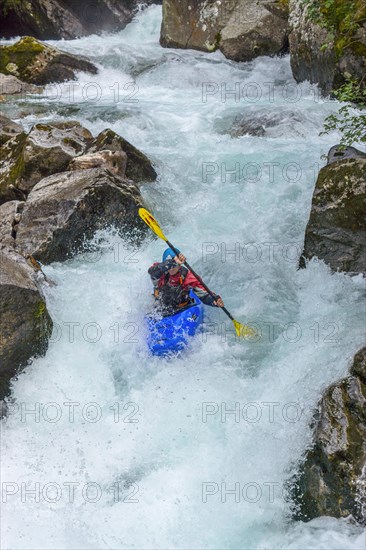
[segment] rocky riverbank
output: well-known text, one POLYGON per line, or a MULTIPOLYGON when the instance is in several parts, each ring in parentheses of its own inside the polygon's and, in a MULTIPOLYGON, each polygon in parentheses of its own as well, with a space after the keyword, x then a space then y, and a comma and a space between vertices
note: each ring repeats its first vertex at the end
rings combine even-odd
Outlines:
POLYGON ((2 312, 0 352, 0 400, 8 395, 11 378, 34 357, 45 353, 52 328, 52 324, 43 295, 43 285, 47 283, 38 262, 47 263, 66 260, 82 249, 86 239, 93 237, 95 231, 113 226, 127 238, 135 239, 144 234, 145 228, 136 211, 142 204, 139 186, 156 178, 156 173, 149 159, 122 137, 107 129, 94 138, 91 133, 77 122, 65 122, 49 124, 37 124, 27 133, 21 126, 2 116, 0 138, 2 144, 0 176, 0 249, 1 254, 0 279, 0 308, 2 312))
POLYGON ((296 506, 295 518, 305 521, 321 516, 346 517, 350 516, 366 525, 366 348, 364 347, 355 355, 348 377, 330 386, 325 392, 320 402, 314 418, 314 437, 313 446, 307 453, 294 486, 296 506))
POLYGON ((314 257, 322 259, 334 269, 351 273, 366 273, 366 154, 354 148, 341 150, 334 146, 328 156, 328 164, 320 170, 314 191, 310 216, 305 235, 304 254, 300 264, 303 268, 305 264, 304 258, 310 259, 314 257))
MULTIPOLYGON (((293 492, 296 505, 294 517, 306 521, 321 516, 346 517, 351 516, 357 521, 366 524, 366 485, 365 481, 366 463, 366 347, 355 355, 348 377, 336 383, 326 390, 314 417, 313 446, 307 451, 297 479, 293 485, 293 492)), ((322 259, 335 271, 344 271, 351 275, 366 274, 366 154, 352 147, 344 149, 334 146, 329 152, 327 165, 320 170, 313 195, 310 217, 305 234, 304 254, 300 261, 300 267, 306 267, 306 259, 322 259)))

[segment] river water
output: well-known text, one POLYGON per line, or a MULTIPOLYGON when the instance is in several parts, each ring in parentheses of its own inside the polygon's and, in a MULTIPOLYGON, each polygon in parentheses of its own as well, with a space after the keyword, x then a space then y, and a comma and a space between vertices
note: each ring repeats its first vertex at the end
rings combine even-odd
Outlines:
POLYGON ((3 109, 11 115, 22 110, 22 121, 28 128, 37 121, 78 120, 95 134, 109 126, 142 150, 155 162, 159 180, 142 188, 143 197, 173 243, 178 246, 239 321, 256 323, 260 337, 256 342, 236 341, 229 321, 219 311, 207 308, 205 329, 179 357, 173 359, 149 358, 145 345, 144 313, 152 304, 147 268, 163 254, 163 243, 149 237, 137 251, 111 230, 96 236, 94 251, 81 254, 71 261, 45 267, 45 272, 57 285, 44 288, 55 328, 46 357, 34 361, 14 383, 9 418, 2 424, 2 547, 12 549, 202 549, 362 549, 365 543, 365 533, 349 521, 323 517, 306 523, 292 521, 287 485, 311 441, 309 422, 322 392, 331 383, 344 376, 363 339, 363 279, 332 273, 322 262, 312 261, 306 270, 297 270, 317 172, 324 162, 321 158, 337 140, 337 135, 319 137, 324 117, 337 109, 337 103, 321 100, 315 87, 294 84, 288 58, 260 58, 250 63, 231 63, 220 54, 160 48, 161 7, 154 6, 143 12, 122 33, 52 43, 72 53, 87 55, 101 68, 98 76, 80 75, 76 83, 48 87, 42 97, 17 101, 3 109), (264 117, 275 122, 264 136, 231 137, 229 133, 237 116, 264 117))

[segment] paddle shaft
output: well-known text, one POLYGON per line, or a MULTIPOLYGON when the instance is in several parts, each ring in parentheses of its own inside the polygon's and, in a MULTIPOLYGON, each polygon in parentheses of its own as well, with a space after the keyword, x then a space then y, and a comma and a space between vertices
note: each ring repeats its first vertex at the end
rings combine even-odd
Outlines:
MULTIPOLYGON (((189 264, 185 261, 185 265, 189 270, 199 281, 212 298, 216 299, 216 297, 203 281, 199 275, 193 270, 189 264)), ((170 248, 174 251, 177 256, 179 256, 179 251, 167 240, 166 242, 170 248)), ((232 321, 234 321, 233 317, 227 309, 223 306, 221 308, 232 321)))

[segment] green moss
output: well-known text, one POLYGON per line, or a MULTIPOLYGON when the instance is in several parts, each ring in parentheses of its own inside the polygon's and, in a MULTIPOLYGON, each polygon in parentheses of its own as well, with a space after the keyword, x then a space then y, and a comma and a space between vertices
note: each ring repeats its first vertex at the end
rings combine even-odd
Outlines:
POLYGON ((46 124, 39 123, 35 125, 34 128, 40 131, 49 132, 51 131, 51 127, 50 126, 46 124))
POLYGON ((71 147, 78 153, 82 151, 83 151, 83 145, 75 140, 75 139, 68 137, 66 137, 62 140, 64 144, 71 147))
POLYGON ((47 47, 37 40, 31 37, 26 36, 12 46, 0 46, 0 72, 7 75, 15 74, 14 71, 9 71, 9 64, 14 64, 17 68, 17 75, 22 80, 27 81, 31 71, 31 67, 38 55, 47 49, 47 47))
POLYGON ((41 301, 38 305, 35 313, 35 317, 38 319, 39 319, 44 316, 44 315, 46 312, 46 306, 45 302, 41 301))
POLYGON ((24 7, 26 3, 25 0, 2 0, 1 4, 0 5, 0 14, 5 16, 6 15, 11 11, 15 9, 18 9, 24 7))
POLYGON ((218 49, 220 45, 222 37, 220 30, 216 35, 215 38, 215 49, 218 49))
POLYGON ((366 21, 366 5, 364 0, 349 0, 346 2, 343 0, 305 0, 305 3, 308 7, 308 14, 313 21, 329 31, 329 35, 334 45, 334 49, 337 57, 341 57, 355 42, 355 37, 366 21))
POLYGON ((360 42, 355 42, 351 44, 350 43, 349 49, 356 55, 362 57, 366 57, 366 46, 360 42))
POLYGON ((0 154, 0 162, 4 167, 2 173, 0 173, 0 198, 7 195, 9 186, 12 185, 17 188, 25 170, 25 165, 23 151, 24 143, 27 135, 24 133, 8 141, 1 149, 0 154))

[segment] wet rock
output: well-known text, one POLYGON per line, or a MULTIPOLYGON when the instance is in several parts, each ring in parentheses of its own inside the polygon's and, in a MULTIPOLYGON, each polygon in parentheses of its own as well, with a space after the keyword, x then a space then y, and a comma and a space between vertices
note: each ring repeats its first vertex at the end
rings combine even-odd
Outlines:
POLYGON ((72 158, 83 153, 92 140, 92 134, 77 122, 70 121, 48 124, 36 124, 28 134, 22 133, 7 141, 0 151, 0 204, 8 200, 19 199, 24 200, 35 184, 43 178, 49 175, 66 170, 72 158))
POLYGON ((122 151, 112 151, 106 150, 98 152, 80 156, 73 159, 70 164, 69 168, 72 170, 83 170, 93 168, 102 168, 109 171, 113 174, 121 177, 125 177, 127 162, 127 155, 122 151))
POLYGON ((340 56, 336 54, 333 38, 327 30, 314 22, 314 18, 311 14, 315 7, 305 0, 290 0, 290 19, 291 31, 289 38, 292 72, 296 81, 301 82, 306 80, 319 85, 322 92, 326 95, 344 83, 350 77, 361 80, 366 72, 366 24, 358 29, 351 43, 340 56))
POLYGON ((307 521, 320 516, 346 517, 351 515, 359 522, 366 524, 366 348, 362 348, 356 355, 348 377, 328 388, 319 405, 319 411, 315 420, 314 445, 307 453, 294 489, 294 496, 297 504, 296 519, 307 521))
POLYGON ((226 3, 218 1, 211 1, 207 2, 196 0, 189 2, 179 2, 179 0, 163 0, 163 18, 161 30, 160 43, 163 47, 182 48, 188 48, 206 51, 213 51, 219 47, 220 33, 233 9, 234 3, 226 3))
MULTIPOLYGON (((334 161, 320 170, 313 196, 311 212, 305 235, 304 258, 318 257, 330 265, 332 269, 349 272, 366 272, 366 158, 347 158, 343 160, 334 161)), ((305 263, 303 257, 299 266, 304 267, 305 263)))
POLYGON ((276 55, 285 53, 288 49, 288 36, 289 32, 288 19, 288 13, 283 4, 282 5, 277 2, 258 2, 258 0, 239 0, 228 21, 221 31, 221 35, 219 43, 219 47, 222 52, 228 59, 232 59, 236 61, 249 61, 259 56, 266 55, 276 55))
POLYGON ((52 321, 47 311, 45 302, 37 286, 35 270, 30 266, 22 256, 9 249, 3 248, 0 252, 1 259, 0 264, 0 308, 1 312, 0 325, 0 400, 10 393, 10 380, 34 357, 42 355, 46 352, 49 337, 52 331, 52 321))
POLYGON ((3 145, 7 141, 12 138, 20 134, 24 131, 21 125, 14 122, 7 117, 0 114, 0 145, 3 145))
POLYGON ((69 54, 51 46, 45 44, 29 36, 25 36, 13 45, 9 46, 0 46, 0 72, 6 75, 12 75, 27 83, 39 85, 43 85, 55 82, 61 82, 75 79, 76 71, 82 71, 93 74, 97 74, 97 69, 91 62, 84 58, 69 54))
POLYGON ((6 247, 4 248, 15 247, 16 228, 20 220, 21 212, 24 206, 24 202, 16 201, 10 201, 0 206, 0 249, 6 247))
POLYGON ((16 241, 17 247, 25 256, 31 255, 44 264, 67 259, 83 247, 86 239, 90 239, 98 229, 102 229, 112 226, 125 235, 146 230, 137 213, 138 208, 143 205, 140 194, 135 185, 102 169, 90 169, 80 171, 66 172, 45 178, 34 187, 27 199, 18 228, 16 241))
POLYGON ((361 159, 366 159, 366 154, 353 147, 349 146, 344 148, 340 148, 339 145, 335 145, 329 150, 328 155, 327 161, 328 165, 334 162, 350 158, 361 159))
MULTIPOLYGON (((37 38, 46 40, 55 39, 70 39, 75 38, 93 33, 110 32, 123 29, 132 19, 138 8, 139 0, 96 0, 92 2, 86 0, 30 0, 26 2, 7 2, 3 8, 0 7, 0 13, 2 21, 0 29, 0 36, 10 37, 28 34, 37 38)), ((145 4, 155 3, 150 1, 145 4)))
POLYGON ((2 96, 23 94, 28 93, 41 93, 44 88, 23 82, 16 77, 17 76, 7 75, 0 73, 0 93, 2 96))
POLYGON ((165 47, 189 48, 207 51, 221 50, 226 57, 238 61, 249 61, 261 55, 276 55, 285 51, 288 43, 287 38, 289 29, 287 21, 287 9, 277 2, 268 2, 253 0, 236 0, 229 2, 196 0, 189 2, 181 2, 177 0, 163 0, 163 19, 160 42, 165 47))
POLYGON ((152 182, 158 177, 153 167, 151 162, 145 154, 140 151, 126 140, 111 130, 107 129, 100 133, 95 139, 88 150, 87 154, 106 150, 116 152, 124 152, 127 156, 127 162, 125 174, 127 178, 132 180, 137 183, 152 182))
POLYGON ((306 137, 304 130, 304 116, 300 113, 289 110, 280 111, 258 110, 253 111, 246 111, 244 114, 236 116, 227 129, 227 133, 232 137, 239 137, 245 135, 249 135, 259 137, 269 137, 273 138, 285 136, 283 137, 299 136, 306 137))

